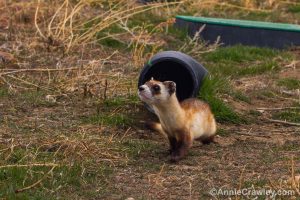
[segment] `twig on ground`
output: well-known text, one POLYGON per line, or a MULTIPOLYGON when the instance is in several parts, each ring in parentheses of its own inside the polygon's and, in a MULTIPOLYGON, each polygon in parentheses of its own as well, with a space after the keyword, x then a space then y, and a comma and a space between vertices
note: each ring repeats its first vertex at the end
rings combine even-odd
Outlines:
POLYGON ((239 182, 239 189, 241 189, 244 182, 244 174, 247 164, 245 165, 244 166, 242 170, 239 182))
POLYGON ((10 71, 6 72, 4 72, 0 73, 0 77, 3 76, 13 74, 27 72, 51 72, 60 71, 75 70, 79 70, 79 67, 70 67, 70 68, 54 69, 46 69, 42 68, 36 69, 37 68, 33 69, 15 69, 17 70, 11 69, 10 71))
POLYGON ((256 108, 256 110, 271 111, 275 110, 279 110, 294 109, 300 109, 300 107, 286 107, 272 108, 265 108, 261 107, 263 108, 256 108))
POLYGON ((46 166, 44 167, 48 167, 50 166, 55 167, 59 166, 59 164, 51 163, 34 163, 30 164, 22 164, 10 165, 6 165, 0 166, 0 170, 2 168, 6 168, 21 167, 35 167, 37 166, 42 167, 46 166))
POLYGON ((297 64, 300 63, 300 61, 298 60, 295 61, 294 59, 291 63, 284 66, 286 68, 291 68, 296 69, 297 64))
POLYGON ((300 126, 300 123, 288 122, 289 121, 276 120, 267 118, 265 119, 271 122, 279 123, 293 126, 300 126))
POLYGON ((7 75, 8 77, 14 79, 23 83, 27 85, 34 86, 35 88, 39 88, 43 89, 47 91, 50 91, 50 89, 36 84, 32 83, 17 77, 11 75, 7 75))
POLYGON ((130 126, 125 132, 121 139, 119 140, 122 141, 123 141, 123 140, 127 135, 127 133, 131 130, 130 126))
POLYGON ((255 137, 272 138, 270 137, 272 136, 266 135, 260 135, 256 134, 242 133, 236 132, 235 134, 246 136, 255 137))
POLYGON ((291 90, 293 91, 287 90, 282 90, 281 93, 291 96, 298 96, 300 93, 299 94, 299 89, 295 90, 291 90))

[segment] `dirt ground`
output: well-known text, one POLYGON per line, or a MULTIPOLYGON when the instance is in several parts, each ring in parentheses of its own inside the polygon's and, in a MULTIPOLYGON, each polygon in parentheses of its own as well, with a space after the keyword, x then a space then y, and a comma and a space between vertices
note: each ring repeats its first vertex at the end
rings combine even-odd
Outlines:
POLYGON ((0 50, 0 199, 173 199, 299 199, 300 193, 299 179, 300 175, 300 123, 288 124, 285 120, 275 121, 271 117, 278 111, 287 111, 292 107, 299 107, 300 95, 299 90, 287 90, 276 85, 275 80, 282 78, 300 79, 300 59, 298 51, 291 51, 295 59, 290 65, 280 66, 280 70, 271 75, 258 75, 247 77, 239 77, 232 81, 234 88, 246 94, 251 99, 251 103, 237 100, 230 95, 220 94, 223 101, 227 103, 238 113, 247 116, 248 122, 238 124, 223 122, 218 124, 218 133, 215 143, 205 145, 195 142, 187 157, 175 164, 169 162, 168 143, 162 136, 145 128, 142 122, 149 119, 158 120, 143 105, 136 96, 136 83, 141 68, 131 67, 130 63, 132 59, 130 53, 100 46, 88 45, 81 49, 65 53, 60 46, 52 45, 40 39, 34 26, 34 16, 25 14, 16 6, 15 26, 10 26, 10 17, 0 13, 0 50), (249 191, 265 189, 292 191, 292 193, 275 197, 263 195, 211 195, 212 188, 218 191, 245 189, 249 191))
MULTIPOLYGON (((82 124, 78 121, 83 116, 93 115, 95 109, 89 99, 82 99, 76 95, 66 98, 61 98, 55 105, 29 103, 15 95, 10 96, 1 99, 1 114, 2 120, 0 132, 2 147, 8 147, 13 144, 17 147, 25 148, 27 146, 43 146, 44 149, 54 151, 58 148, 55 144, 62 140, 60 134, 64 133, 63 137, 67 137, 74 142, 82 134, 88 134, 87 138, 103 135, 114 136, 116 141, 122 140, 125 136, 126 140, 137 140, 151 143, 150 148, 144 148, 134 156, 133 161, 127 160, 128 164, 114 167, 113 174, 109 179, 105 192, 95 196, 101 199, 125 199, 131 197, 135 199, 223 199, 229 197, 221 195, 214 197, 207 193, 214 188, 219 189, 250 188, 254 189, 269 188, 276 190, 281 188, 288 189, 292 188, 288 181, 292 175, 292 167, 295 174, 299 174, 300 165, 299 161, 300 157, 299 145, 300 141, 300 127, 277 123, 265 120, 271 111, 267 111, 267 108, 275 108, 288 107, 291 101, 279 99, 254 99, 255 103, 250 106, 241 105, 232 103, 236 109, 246 110, 256 108, 266 108, 254 123, 238 125, 218 124, 218 128, 222 130, 216 138, 216 143, 208 145, 202 145, 196 142, 185 159, 176 164, 170 164, 167 152, 168 146, 166 140, 161 136, 144 128, 140 121, 154 117, 139 103, 130 107, 132 113, 138 113, 133 126, 126 128, 113 128, 91 124, 82 124)), ((76 147, 65 141, 64 149, 68 160, 72 158, 70 151, 76 151, 76 147)), ((246 90, 253 92, 263 84, 257 80, 258 85, 253 84, 246 90)), ((87 198, 73 194, 72 190, 67 192, 68 198, 87 198)), ((84 152, 82 159, 91 158, 96 155, 84 152)), ((279 196, 275 199, 290 199, 291 196, 279 196)), ((121 105, 123 109, 128 109, 128 105, 121 105)), ((241 80, 246 86, 247 80, 241 80)), ((230 196, 235 199, 240 196, 230 196)), ((296 72, 293 76, 300 76, 296 72)), ((90 143, 88 147, 96 144, 90 143)), ((110 154, 109 159, 114 158, 110 154)), ((99 155, 99 159, 104 157, 99 155)), ((92 183, 89 187, 94 187, 92 183)))

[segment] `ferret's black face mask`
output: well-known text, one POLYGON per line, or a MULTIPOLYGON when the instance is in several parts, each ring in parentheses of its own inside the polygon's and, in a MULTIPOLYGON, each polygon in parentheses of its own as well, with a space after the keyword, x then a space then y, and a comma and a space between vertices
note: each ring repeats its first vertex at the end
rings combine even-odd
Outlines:
POLYGON ((174 82, 170 81, 166 81, 162 82, 153 80, 151 80, 140 86, 139 89, 138 94, 141 100, 146 103, 149 104, 154 104, 161 103, 167 101, 170 97, 170 96, 176 92, 176 85, 174 82))

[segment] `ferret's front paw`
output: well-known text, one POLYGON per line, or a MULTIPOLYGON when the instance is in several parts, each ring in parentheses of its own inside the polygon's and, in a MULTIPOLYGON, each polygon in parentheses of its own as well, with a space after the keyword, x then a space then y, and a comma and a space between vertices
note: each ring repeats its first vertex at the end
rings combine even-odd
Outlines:
POLYGON ((176 155, 177 156, 171 156, 170 162, 173 163, 177 163, 180 159, 180 157, 176 155))

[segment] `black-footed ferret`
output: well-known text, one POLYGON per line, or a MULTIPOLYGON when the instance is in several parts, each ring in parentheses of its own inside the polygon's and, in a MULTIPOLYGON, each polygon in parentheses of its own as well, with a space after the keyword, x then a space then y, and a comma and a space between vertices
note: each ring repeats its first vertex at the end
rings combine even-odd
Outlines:
POLYGON ((169 139, 171 156, 171 161, 178 161, 186 155, 187 151, 192 145, 193 140, 199 140, 205 143, 212 142, 216 132, 216 124, 214 116, 212 113, 208 104, 195 98, 191 98, 184 100, 180 104, 176 96, 176 86, 175 82, 169 81, 160 82, 152 79, 139 87, 138 95, 142 101, 153 107, 154 110, 160 121, 160 123, 156 123, 152 122, 147 124, 151 128, 163 134, 169 139))

